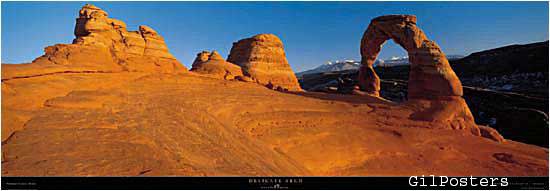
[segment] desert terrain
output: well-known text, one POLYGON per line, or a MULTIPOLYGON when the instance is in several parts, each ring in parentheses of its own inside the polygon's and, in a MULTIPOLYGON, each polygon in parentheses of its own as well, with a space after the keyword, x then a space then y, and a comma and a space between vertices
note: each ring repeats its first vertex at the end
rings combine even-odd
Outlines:
MULTIPOLYGON (((548 41, 519 45, 512 45, 473 53, 467 56, 449 61, 463 85, 464 98, 475 119, 476 124, 489 126, 497 130, 501 134, 508 139, 548 148, 548 66, 548 41)), ((322 92, 334 94, 352 94, 353 86, 358 83, 358 68, 359 62, 355 61, 320 65, 320 70, 310 71, 303 75, 297 74, 301 86, 304 90, 314 92, 322 92)), ((409 65, 396 65, 394 66, 379 66, 374 68, 380 77, 381 86, 380 97, 399 103, 407 100, 407 85, 410 67, 409 65)))
POLYGON ((492 128, 475 124, 474 119, 462 95, 462 84, 435 42, 430 41, 416 25, 416 17, 409 15, 393 15, 374 18, 364 35, 361 52, 364 65, 360 74, 360 85, 349 95, 309 92, 302 90, 285 56, 283 40, 272 34, 262 34, 236 41, 227 59, 223 59, 217 52, 199 52, 190 71, 172 56, 159 33, 148 26, 140 26, 138 31, 128 31, 122 21, 110 18, 106 12, 92 5, 86 5, 80 10, 75 27, 75 39, 72 44, 59 44, 44 48, 46 53, 31 63, 19 64, 2 64, 2 176, 405 176, 409 175, 482 176, 548 176, 548 149, 507 139, 492 128), (409 81, 409 101, 401 103, 389 101, 379 96, 380 82, 371 64, 384 41, 395 38, 415 57, 409 81))

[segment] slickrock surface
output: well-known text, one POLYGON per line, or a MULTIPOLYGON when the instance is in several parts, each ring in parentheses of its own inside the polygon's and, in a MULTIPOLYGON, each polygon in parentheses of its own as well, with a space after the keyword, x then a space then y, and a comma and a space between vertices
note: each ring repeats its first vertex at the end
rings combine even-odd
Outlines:
POLYGON ((240 66, 225 61, 217 51, 207 52, 209 51, 205 51, 198 53, 196 58, 192 65, 191 71, 212 77, 222 79, 234 79, 238 76, 243 76, 242 71, 240 66))
POLYGON ((466 103, 462 97, 463 93, 462 84, 451 67, 445 55, 437 44, 427 38, 423 31, 416 26, 417 18, 413 15, 387 15, 375 18, 372 20, 364 34, 361 43, 361 47, 362 65, 359 71, 359 84, 366 92, 372 95, 378 96, 380 89, 380 81, 378 76, 373 69, 373 65, 385 41, 392 39, 406 50, 408 53, 411 66, 408 83, 408 102, 405 103, 418 110, 410 117, 415 120, 436 121, 444 124, 448 127, 454 129, 463 129, 470 132, 475 135, 488 135, 480 132, 466 103))
MULTIPOLYGON (((246 76, 237 76, 241 81, 210 78, 188 72, 177 72, 174 68, 159 66, 152 71, 132 62, 126 62, 126 69, 134 67, 135 72, 102 72, 97 67, 112 69, 110 63, 97 65, 97 60, 119 59, 118 54, 129 50, 115 51, 117 46, 102 40, 107 25, 98 24, 107 14, 92 6, 86 6, 81 13, 83 19, 90 17, 93 21, 90 28, 75 31, 78 37, 75 44, 49 47, 46 56, 38 59, 47 60, 51 57, 56 63, 45 64, 40 62, 24 65, 2 65, 2 176, 210 176, 235 175, 239 176, 348 175, 416 175, 427 174, 473 176, 548 176, 548 149, 512 141, 498 142, 460 130, 461 120, 439 121, 449 115, 464 119, 457 110, 466 110, 456 96, 448 99, 423 99, 416 104, 398 105, 375 96, 335 95, 319 93, 273 91, 253 83, 240 82, 251 80, 246 76), (82 69, 75 72, 50 72, 62 66, 82 69), (63 50, 70 52, 68 60, 50 55, 63 54, 63 50), (426 106, 437 105, 439 113, 426 110, 426 106), (22 77, 3 78, 33 72, 43 72, 22 77), (418 120, 423 117, 433 117, 439 120, 418 120), (106 44, 109 48, 98 48, 106 44)), ((294 87, 280 79, 292 70, 281 69, 288 67, 280 41, 274 42, 271 35, 258 35, 242 46, 234 46, 231 58, 246 61, 247 71, 262 79, 267 71, 278 75, 268 77, 276 87, 294 87), (255 56, 238 57, 233 51, 249 53, 255 56)), ((158 46, 160 41, 152 41, 152 46, 146 45, 150 36, 159 39, 155 31, 141 26, 139 34, 145 37, 144 53, 132 59, 167 59, 158 46)), ((198 56, 196 66, 214 61, 224 61, 215 53, 205 53, 198 56)), ((495 133, 483 128, 482 133, 498 138, 495 133)), ((112 66, 124 66, 113 61, 112 66)))
POLYGON ((76 37, 73 41, 73 44, 59 44, 45 48, 45 54, 29 64, 7 65, 2 65, 2 70, 9 71, 2 74, 2 80, 7 80, 15 78, 21 78, 59 73, 108 73, 126 71, 155 72, 170 73, 186 72, 186 68, 170 54, 162 37, 155 31, 149 27, 145 26, 140 26, 138 31, 127 31, 125 23, 115 19, 109 18, 106 12, 97 7, 87 4, 79 11, 79 18, 77 18, 74 33, 76 37))
POLYGON ((252 78, 261 84, 271 86, 275 89, 278 87, 292 91, 301 91, 298 81, 287 60, 284 50, 282 41, 276 36, 272 34, 260 34, 249 38, 243 39, 234 43, 227 60, 229 62, 234 63, 242 67, 244 75, 252 78))
POLYGON ((369 96, 333 95, 318 93, 284 93, 270 90, 252 83, 198 77, 188 74, 150 74, 137 72, 106 74, 60 74, 18 79, 2 82, 2 134, 12 135, 2 141, 2 175, 10 176, 81 175, 194 175, 199 176, 232 175, 415 175, 423 174, 468 175, 548 175, 548 149, 511 141, 500 143, 462 131, 448 129, 442 123, 412 120, 407 117, 415 112, 411 109, 369 96), (7 130, 17 128, 14 133, 7 130))

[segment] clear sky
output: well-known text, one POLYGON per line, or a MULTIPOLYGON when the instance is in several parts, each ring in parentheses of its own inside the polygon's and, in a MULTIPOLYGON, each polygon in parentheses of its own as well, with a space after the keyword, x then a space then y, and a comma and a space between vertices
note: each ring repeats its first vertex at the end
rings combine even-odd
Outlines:
MULTIPOLYGON (((165 39, 172 54, 189 67, 199 51, 206 50, 217 50, 226 58, 234 41, 261 33, 273 33, 282 38, 289 63, 296 72, 312 68, 332 60, 359 59, 360 40, 371 19, 377 16, 388 14, 417 14, 419 27, 425 32, 430 39, 438 43, 446 54, 459 54, 466 55, 473 52, 513 44, 522 44, 548 40, 548 2, 91 2, 95 5, 108 12, 110 17, 124 21, 130 30, 137 30, 139 25, 148 25, 160 33, 165 39)), ((2 2, 1 22, 1 59, 2 63, 18 63, 29 62, 43 54, 43 47, 59 43, 70 43, 74 37, 73 30, 78 11, 85 2, 2 2)), ((406 56, 405 50, 391 42, 386 44, 379 57, 385 59, 395 56, 406 56)))

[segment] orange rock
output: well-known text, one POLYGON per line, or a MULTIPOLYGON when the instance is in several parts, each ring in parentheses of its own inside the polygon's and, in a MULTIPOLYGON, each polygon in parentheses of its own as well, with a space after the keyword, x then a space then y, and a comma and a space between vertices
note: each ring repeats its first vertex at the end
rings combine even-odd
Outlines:
POLYGON ((409 79, 408 94, 409 98, 430 98, 440 96, 462 96, 462 86, 458 78, 452 69, 444 54, 436 43, 428 39, 421 29, 416 26, 416 17, 412 15, 389 15, 374 18, 363 36, 361 44, 361 51, 363 68, 361 72, 360 82, 362 87, 368 92, 375 92, 379 91, 379 79, 372 69, 375 60, 381 48, 385 41, 392 39, 401 46, 408 52, 411 68, 409 79))
POLYGON ((500 143, 476 136, 465 136, 466 132, 433 128, 444 123, 409 120, 411 109, 375 97, 311 92, 280 93, 249 83, 225 81, 188 75, 153 74, 123 72, 110 74, 63 74, 12 80, 2 83, 2 133, 3 139, 2 176, 408 176, 431 173, 453 176, 548 176, 548 148, 511 141, 500 143), (514 165, 499 158, 504 153, 509 159, 512 155, 514 165))
POLYGON ((495 129, 487 126, 479 125, 480 132, 482 137, 488 138, 498 142, 506 142, 506 141, 502 135, 495 129))
POLYGON ((197 57, 193 63, 191 71, 198 73, 207 75, 215 78, 226 79, 235 79, 235 77, 243 75, 240 66, 227 62, 215 51, 211 53, 207 51, 203 51, 197 55, 197 57))
MULTIPOLYGON (((109 42, 93 35, 104 26, 99 24, 92 30, 83 30, 84 44, 57 45, 46 48, 46 54, 30 64, 2 65, 2 176, 369 176, 409 176, 421 174, 443 174, 451 176, 548 176, 548 148, 520 143, 511 140, 501 143, 474 136, 464 136, 468 131, 457 132, 450 129, 463 129, 497 141, 501 139, 496 131, 484 127, 476 128, 468 108, 460 96, 436 96, 412 99, 404 106, 377 97, 361 96, 363 92, 354 87, 355 95, 329 94, 313 92, 278 93, 253 84, 219 80, 192 75, 176 75, 160 72, 124 72, 130 67, 147 71, 157 71, 164 62, 151 65, 160 56, 144 56, 149 38, 158 39, 153 29, 141 27, 139 32, 127 32, 124 43, 129 46, 100 46, 109 42)), ((205 52, 198 55, 195 65, 200 68, 214 62, 224 62, 219 54, 205 52)), ((80 12, 83 18, 106 18, 107 14, 93 6, 80 12)), ((249 60, 260 60, 271 67, 270 52, 259 54, 250 51, 255 56, 245 55, 249 60)), ((279 91, 287 91, 280 85, 268 81, 265 85, 279 91)), ((236 76, 235 79, 246 81, 257 80, 246 76, 236 76)), ((256 51, 264 51, 263 44, 250 48, 256 51)), ((122 28, 122 24, 113 22, 114 26, 122 28)), ((280 70, 266 70, 272 73, 280 70)))
POLYGON ((359 79, 370 79, 368 80, 360 81, 360 85, 364 88, 362 88, 367 94, 375 96, 379 96, 380 86, 380 80, 373 67, 372 68, 372 63, 371 65, 365 64, 364 64, 360 67, 359 72, 359 79))
POLYGON ((444 127, 443 128, 468 131, 477 136, 481 136, 480 130, 476 124, 472 115, 464 99, 459 96, 449 96, 445 97, 439 97, 436 99, 411 99, 406 102, 405 105, 411 107, 415 112, 410 115, 408 119, 423 121, 436 122, 444 127))
POLYGON ((125 22, 109 18, 107 13, 99 8, 92 5, 86 4, 79 12, 79 16, 76 20, 74 33, 76 37, 71 44, 59 44, 47 47, 44 55, 34 60, 31 64, 1 67, 10 71, 3 72, 2 80, 10 79, 16 77, 23 77, 65 72, 115 72, 130 71, 147 72, 176 73, 185 72, 186 68, 169 52, 162 37, 154 30, 146 26, 140 26, 138 31, 127 31, 125 22))
POLYGON ((192 66, 191 70, 195 69, 199 67, 206 62, 208 62, 210 58, 211 53, 208 51, 203 51, 199 53, 198 52, 197 56, 194 61, 192 65, 192 66))
POLYGON ((416 16, 410 15, 386 15, 373 19, 363 36, 361 43, 362 66, 360 70, 359 81, 361 88, 371 95, 379 95, 380 87, 380 81, 373 68, 373 65, 383 45, 387 40, 392 39, 406 50, 408 53, 410 64, 410 71, 408 85, 408 104, 416 107, 420 109, 416 114, 410 115, 411 119, 430 121, 438 121, 449 125, 447 126, 454 129, 467 129, 476 135, 480 135, 479 129, 475 123, 472 115, 462 96, 463 95, 461 82, 451 67, 445 55, 436 43, 428 39, 421 29, 416 26, 416 16))
MULTIPOLYGON (((452 69, 445 55, 436 43, 428 39, 424 33, 416 25, 416 17, 412 15, 388 15, 375 18, 371 22, 361 41, 361 54, 362 58, 361 63, 366 67, 371 68, 382 46, 387 39, 392 39, 406 50, 409 54, 409 58, 411 65, 411 73, 409 76, 409 98, 428 98, 436 96, 462 96, 462 84, 452 69)), ((379 90, 378 76, 366 74, 360 79, 363 86, 368 91, 374 92, 379 90)))
POLYGON ((146 25, 139 26, 139 31, 127 31, 125 22, 109 18, 106 12, 92 5, 87 4, 81 10, 75 28, 75 36, 77 37, 72 44, 87 45, 106 48, 113 52, 113 56, 126 70, 133 71, 143 71, 147 72, 151 71, 168 72, 181 72, 186 68, 176 60, 174 56, 170 53, 162 37, 154 30, 146 25), (139 61, 144 60, 145 62, 139 61))
POLYGON ((225 59, 223 59, 223 57, 216 51, 212 51, 212 52, 209 57, 209 60, 221 60, 225 61, 225 59))
POLYGON ((244 82, 253 82, 255 81, 251 78, 247 76, 236 76, 235 79, 236 80, 244 82))
POLYGON ((290 91, 301 91, 297 78, 289 65, 285 54, 282 41, 276 36, 272 34, 260 34, 250 38, 240 40, 234 43, 228 58, 228 62, 234 63, 242 67, 244 75, 248 76, 254 79, 259 83, 263 85, 271 84, 275 87, 279 86, 290 91))

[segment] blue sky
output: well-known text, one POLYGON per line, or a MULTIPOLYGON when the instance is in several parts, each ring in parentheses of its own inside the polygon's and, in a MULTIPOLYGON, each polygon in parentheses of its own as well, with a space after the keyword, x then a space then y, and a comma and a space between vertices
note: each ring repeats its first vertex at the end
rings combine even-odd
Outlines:
MULTIPOLYGON (((203 50, 217 50, 226 58, 234 41, 261 33, 274 33, 283 40, 288 60, 294 71, 300 71, 312 68, 331 60, 359 59, 360 40, 371 19, 378 16, 388 14, 417 14, 419 27, 425 32, 430 39, 438 43, 446 54, 459 54, 466 55, 473 52, 513 44, 522 44, 548 40, 548 2, 91 2, 95 5, 108 12, 110 17, 124 21, 130 30, 137 30, 138 25, 147 25, 158 31, 165 39, 171 52, 186 66, 190 66, 197 53, 203 50)), ((59 43, 70 43, 74 37, 73 30, 78 11, 86 2, 2 2, 1 63, 18 63, 29 62, 43 54, 43 47, 59 43)), ((379 58, 386 59, 393 56, 406 56, 405 51, 391 41, 384 46, 379 58)))

